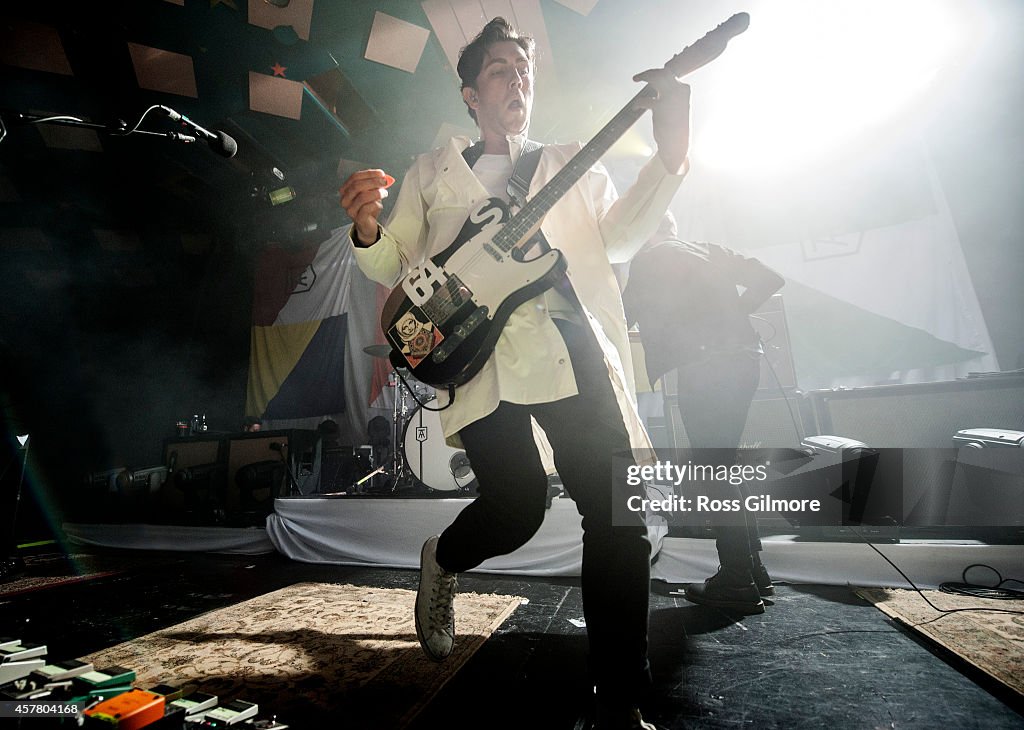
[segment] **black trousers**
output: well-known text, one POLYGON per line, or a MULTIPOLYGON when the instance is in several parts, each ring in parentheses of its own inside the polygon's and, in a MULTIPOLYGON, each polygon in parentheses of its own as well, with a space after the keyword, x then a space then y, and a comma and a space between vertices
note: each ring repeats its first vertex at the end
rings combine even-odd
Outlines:
MULTIPOLYGON (((759 383, 760 363, 756 353, 739 352, 716 355, 697 363, 682 366, 677 369, 678 403, 681 419, 692 448, 709 450, 703 456, 719 463, 734 463, 751 404, 759 383)), ((749 568, 755 553, 762 549, 755 517, 743 512, 739 514, 727 512, 713 513, 717 550, 722 567, 744 570, 749 568)), ((742 486, 719 481, 715 486, 719 498, 742 500, 746 495, 742 486)))
POLYGON ((447 571, 460 572, 472 569, 489 558, 515 551, 537 533, 546 512, 547 478, 534 441, 530 417, 534 416, 548 437, 562 484, 581 514, 584 534, 581 585, 589 647, 589 663, 600 701, 636 705, 640 693, 651 683, 647 652, 650 546, 641 515, 630 525, 613 525, 613 456, 631 458, 629 439, 608 378, 602 354, 589 329, 556 320, 571 354, 579 395, 546 404, 524 405, 501 402, 495 412, 461 430, 460 435, 478 482, 478 496, 440 536, 436 560, 447 571))

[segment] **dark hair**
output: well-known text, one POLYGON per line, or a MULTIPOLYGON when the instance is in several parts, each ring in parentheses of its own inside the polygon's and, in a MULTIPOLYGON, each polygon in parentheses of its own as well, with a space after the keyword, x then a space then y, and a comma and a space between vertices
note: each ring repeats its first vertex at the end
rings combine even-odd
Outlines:
MULTIPOLYGON (((487 23, 477 36, 461 50, 457 67, 457 71, 461 80, 461 89, 475 88, 476 80, 484 64, 488 49, 494 44, 512 40, 522 48, 532 65, 535 59, 535 42, 532 37, 521 35, 503 17, 496 17, 487 23)), ((469 115, 476 121, 476 116, 473 108, 468 108, 469 115)))

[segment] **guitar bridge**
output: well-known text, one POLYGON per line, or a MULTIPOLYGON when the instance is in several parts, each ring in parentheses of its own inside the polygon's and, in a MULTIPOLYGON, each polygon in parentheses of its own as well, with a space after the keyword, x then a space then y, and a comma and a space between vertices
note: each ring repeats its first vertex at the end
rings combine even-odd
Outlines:
POLYGON ((479 307, 451 332, 439 346, 430 354, 434 363, 443 363, 455 350, 468 337, 487 319, 489 309, 485 306, 479 307))

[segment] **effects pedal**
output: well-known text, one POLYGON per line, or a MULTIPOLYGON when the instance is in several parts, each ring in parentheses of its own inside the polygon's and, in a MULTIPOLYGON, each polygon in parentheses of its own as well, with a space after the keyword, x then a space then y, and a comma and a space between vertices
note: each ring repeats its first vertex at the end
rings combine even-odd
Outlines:
POLYGON ((115 728, 119 730, 139 730, 164 718, 165 700, 164 696, 139 689, 132 689, 84 710, 84 728, 115 728))
POLYGON ((41 658, 18 661, 6 661, 0 664, 0 687, 26 678, 33 672, 42 668, 45 664, 45 660, 41 658))
POLYGON ((239 725, 248 719, 255 717, 259 709, 257 704, 236 699, 228 702, 209 711, 197 726, 201 728, 220 728, 239 725))
POLYGON ((0 646, 0 663, 18 662, 35 658, 44 657, 47 653, 47 649, 46 645, 29 642, 14 641, 12 644, 10 641, 5 641, 5 645, 0 646))
POLYGON ((56 661, 45 665, 41 668, 33 672, 33 678, 41 680, 45 683, 63 682, 90 671, 94 669, 94 664, 73 659, 72 660, 56 661))
POLYGON ((132 684, 136 678, 135 672, 128 668, 117 666, 110 666, 100 669, 95 669, 72 678, 71 696, 67 701, 74 702, 95 703, 110 699, 118 695, 133 689, 132 684))
POLYGON ((206 715, 204 714, 217 706, 219 699, 216 695, 195 691, 170 702, 168 708, 180 709, 184 712, 186 720, 199 719, 206 715))

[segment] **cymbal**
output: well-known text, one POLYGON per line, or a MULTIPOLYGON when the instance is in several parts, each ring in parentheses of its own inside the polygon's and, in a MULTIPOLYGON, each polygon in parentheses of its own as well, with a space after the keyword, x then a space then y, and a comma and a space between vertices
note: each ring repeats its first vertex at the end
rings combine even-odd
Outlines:
POLYGON ((371 356, 385 359, 389 358, 391 351, 391 347, 386 344, 373 344, 375 345, 370 345, 363 348, 363 352, 371 356))

